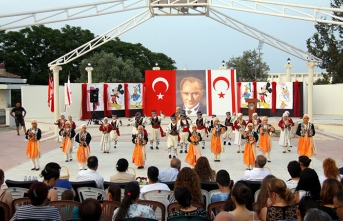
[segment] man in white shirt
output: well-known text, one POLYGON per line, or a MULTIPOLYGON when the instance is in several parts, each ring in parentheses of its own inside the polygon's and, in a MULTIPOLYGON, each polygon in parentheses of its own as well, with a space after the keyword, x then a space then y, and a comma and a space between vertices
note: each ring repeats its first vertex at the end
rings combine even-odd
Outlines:
POLYGON ((143 195, 144 193, 155 190, 165 190, 170 191, 169 187, 165 184, 161 183, 158 183, 158 181, 159 171, 157 167, 153 166, 150 166, 147 171, 147 175, 149 180, 149 184, 142 187, 140 191, 140 195, 139 199, 144 200, 143 195))
POLYGON ((266 157, 265 157, 262 155, 258 155, 255 160, 255 167, 251 170, 246 170, 243 174, 241 178, 241 180, 256 181, 262 181, 266 176, 271 174, 269 170, 266 170, 262 167, 264 167, 267 161, 266 157))
POLYGON ((159 182, 171 182, 176 181, 176 179, 180 169, 181 169, 181 162, 178 158, 174 158, 171 160, 170 167, 172 167, 168 170, 163 170, 159 171, 159 173, 158 178, 159 182))
POLYGON ((96 156, 90 156, 87 160, 87 165, 89 169, 85 170, 80 170, 77 176, 77 181, 87 181, 94 180, 96 183, 97 188, 104 190, 104 178, 99 174, 95 171, 98 169, 98 160, 96 156))

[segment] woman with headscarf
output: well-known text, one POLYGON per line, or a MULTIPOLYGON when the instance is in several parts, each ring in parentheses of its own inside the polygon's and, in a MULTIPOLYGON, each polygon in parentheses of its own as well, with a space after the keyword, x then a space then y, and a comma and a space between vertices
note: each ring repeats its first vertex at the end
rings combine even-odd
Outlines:
MULTIPOLYGON (((246 126, 246 122, 247 121, 243 120, 243 115, 242 113, 238 113, 237 115, 237 119, 234 122, 234 124, 233 128, 235 129, 235 137, 234 144, 237 145, 238 148, 237 153, 240 153, 241 149, 243 149, 244 141, 242 139, 242 134, 244 133, 246 126)), ((244 153, 244 149, 242 152, 244 153)))
POLYGON ((79 163, 79 168, 80 170, 84 169, 85 170, 88 157, 90 156, 90 142, 92 138, 90 134, 86 131, 87 128, 85 124, 84 123, 81 127, 81 131, 75 136, 75 140, 78 144, 79 142, 77 153, 77 160, 79 163))
POLYGON ((292 151, 288 148, 290 148, 290 143, 289 143, 291 136, 292 132, 291 131, 291 127, 295 125, 294 124, 289 118, 288 114, 286 113, 284 113, 282 118, 279 122, 278 125, 281 129, 281 131, 279 141, 279 145, 282 146, 283 150, 283 154, 284 153, 292 151))
POLYGON ((210 132, 211 132, 212 136, 211 141, 211 145, 210 147, 211 151, 214 155, 214 162, 220 162, 220 155, 223 151, 224 152, 223 146, 222 135, 223 134, 225 133, 225 127, 219 123, 219 119, 218 118, 214 118, 213 122, 213 126, 210 132))
POLYGON ((190 132, 188 138, 188 142, 190 143, 189 147, 189 151, 186 156, 185 161, 187 163, 191 165, 192 166, 194 166, 199 158, 201 157, 200 145, 200 141, 202 140, 201 134, 197 132, 197 127, 194 123, 192 126, 192 132, 190 132))
POLYGON ((258 136, 256 132, 254 130, 254 126, 252 123, 248 123, 247 128, 247 130, 243 133, 241 138, 245 140, 247 140, 246 141, 243 158, 244 163, 246 166, 247 170, 248 170, 252 169, 255 164, 256 152, 256 144, 258 140, 258 136))
POLYGON ((65 122, 65 127, 63 128, 59 131, 59 135, 62 137, 62 152, 64 153, 65 157, 65 162, 72 161, 72 152, 74 140, 73 139, 75 136, 75 132, 70 122, 68 121, 65 122))
POLYGON ((40 154, 40 148, 41 130, 37 127, 37 123, 36 120, 32 120, 31 123, 32 126, 27 131, 25 135, 25 136, 28 141, 26 153, 27 157, 31 158, 31 160, 33 167, 30 169, 32 170, 36 170, 37 172, 40 168, 39 162, 40 154))
POLYGON ((299 137, 298 148, 298 152, 299 156, 303 156, 312 157, 312 155, 316 155, 316 148, 313 139, 314 134, 315 136, 315 131, 314 124, 309 122, 309 117, 306 113, 303 117, 303 122, 299 124, 296 133, 299 137))
POLYGON ((262 122, 258 127, 256 132, 260 135, 259 138, 259 149, 262 153, 267 159, 268 162, 272 162, 270 160, 270 153, 272 145, 270 133, 275 132, 275 128, 270 124, 268 124, 268 119, 265 115, 262 119, 262 122))
POLYGON ((110 133, 112 129, 112 125, 108 122, 108 118, 106 117, 102 120, 104 121, 102 125, 100 125, 99 129, 102 133, 102 135, 100 143, 100 150, 104 152, 102 153, 109 153, 110 147, 110 133))

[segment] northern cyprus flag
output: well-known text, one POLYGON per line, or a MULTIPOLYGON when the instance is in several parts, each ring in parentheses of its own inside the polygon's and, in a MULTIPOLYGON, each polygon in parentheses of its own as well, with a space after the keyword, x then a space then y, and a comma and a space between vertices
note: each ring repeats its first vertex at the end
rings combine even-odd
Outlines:
POLYGON ((70 77, 68 74, 68 81, 69 82, 65 83, 65 103, 66 107, 70 107, 70 106, 72 102, 71 93, 72 95, 70 84, 70 77))

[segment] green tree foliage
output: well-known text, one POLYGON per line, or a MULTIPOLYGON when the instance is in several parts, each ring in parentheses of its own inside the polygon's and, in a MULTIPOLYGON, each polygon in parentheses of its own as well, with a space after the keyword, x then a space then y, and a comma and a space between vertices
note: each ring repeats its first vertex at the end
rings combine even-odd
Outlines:
POLYGON ((125 62, 121 57, 115 57, 113 53, 107 53, 103 51, 99 53, 97 52, 87 59, 84 59, 79 67, 81 75, 76 81, 82 83, 86 83, 88 80, 88 74, 85 69, 90 62, 93 68, 92 75, 92 80, 94 83, 107 82, 142 82, 143 78, 138 68, 135 68, 132 61, 128 58, 125 62))
POLYGON ((320 78, 315 81, 314 82, 315 85, 330 84, 331 82, 331 74, 329 73, 321 73, 323 76, 323 78, 320 78))
POLYGON ((236 69, 237 77, 237 81, 246 82, 255 80, 255 72, 256 74, 256 80, 259 81, 266 81, 266 80, 268 76, 267 74, 270 69, 266 62, 263 62, 262 57, 263 53, 258 54, 255 50, 248 50, 250 51, 245 51, 243 52, 243 56, 233 57, 229 60, 226 64, 228 68, 234 68, 236 69))
MULTIPOLYGON (((315 56, 320 58, 324 61, 318 66, 321 68, 326 70, 332 77, 332 83, 343 83, 343 27, 340 25, 325 24, 321 23, 317 23, 315 26, 317 32, 313 34, 313 36, 307 40, 307 47, 309 52, 315 56)), ((343 5, 343 0, 331 0, 331 7, 336 8, 341 8, 343 5)), ((334 12, 333 14, 338 17, 343 17, 343 13, 334 12)), ((316 83, 324 83, 328 81, 324 80, 322 81, 316 83)))

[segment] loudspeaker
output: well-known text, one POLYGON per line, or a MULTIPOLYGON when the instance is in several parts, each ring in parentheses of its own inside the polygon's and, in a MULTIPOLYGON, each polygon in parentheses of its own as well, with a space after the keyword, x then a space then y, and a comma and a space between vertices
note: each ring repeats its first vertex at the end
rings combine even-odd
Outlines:
POLYGON ((97 88, 92 90, 90 90, 90 102, 93 103, 97 103, 98 101, 98 95, 99 89, 97 88))

